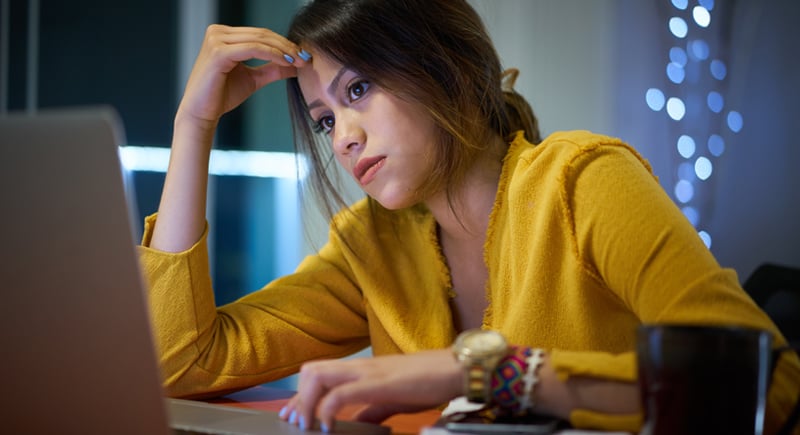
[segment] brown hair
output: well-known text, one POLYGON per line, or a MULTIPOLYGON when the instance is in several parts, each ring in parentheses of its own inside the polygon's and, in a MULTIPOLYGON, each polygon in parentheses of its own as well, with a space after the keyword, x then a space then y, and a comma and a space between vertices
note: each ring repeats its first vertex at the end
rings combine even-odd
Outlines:
MULTIPOLYGON (((298 12, 290 27, 288 38, 297 43, 313 47, 396 96, 425 108, 438 127, 438 147, 434 150, 435 168, 427 188, 431 191, 445 188, 452 207, 452 193, 480 153, 487 151, 490 138, 498 134, 507 139, 516 131, 524 130, 527 140, 537 144, 541 140, 536 119, 527 101, 510 87, 502 88, 503 73, 497 53, 478 14, 465 0, 317 0, 309 3, 298 12)), ((326 152, 325 139, 314 133, 311 120, 296 78, 288 79, 287 87, 297 150, 309 159, 311 189, 322 199, 321 203, 328 217, 347 205, 326 172, 332 158, 326 152)), ((513 69, 508 81, 512 86, 518 72, 513 69)))

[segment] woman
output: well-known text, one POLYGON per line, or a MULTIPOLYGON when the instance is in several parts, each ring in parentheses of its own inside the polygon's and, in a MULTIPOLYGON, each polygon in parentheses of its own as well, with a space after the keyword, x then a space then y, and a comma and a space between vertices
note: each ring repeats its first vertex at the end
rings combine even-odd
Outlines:
MULTIPOLYGON (((658 185, 647 163, 632 149, 618 140, 585 132, 557 133, 541 141, 531 109, 520 95, 501 86, 503 75, 498 57, 476 12, 461 0, 370 1, 318 0, 300 10, 286 37, 258 28, 210 26, 176 115, 171 159, 158 215, 147 218, 141 257, 151 288, 151 305, 166 387, 172 396, 213 396, 301 372, 297 394, 280 415, 306 429, 317 418, 329 430, 336 411, 348 403, 369 404, 358 418, 378 422, 395 413, 436 407, 464 393, 515 411, 533 411, 565 418, 578 427, 637 430, 641 420, 633 350, 636 326, 646 322, 732 323, 772 330, 779 345, 785 342, 768 317, 744 294, 733 271, 721 269, 690 225, 658 185), (209 275, 204 217, 208 162, 213 135, 219 118, 266 84, 286 78, 297 144, 313 163, 317 190, 327 196, 328 211, 343 207, 324 172, 329 151, 369 196, 332 217, 329 242, 315 255, 305 259, 295 272, 232 304, 215 308, 209 275), (516 364, 536 380, 510 379, 511 395, 502 397, 482 383, 474 390, 464 385, 465 369, 450 348, 459 333, 477 328, 499 331, 516 350, 481 373, 496 380, 503 365, 516 364), (371 345, 376 358, 348 361, 334 360, 371 345), (268 63, 250 68, 241 62, 255 58, 268 63)), ((796 355, 781 360, 769 395, 768 431, 779 427, 794 402, 800 370, 796 355)))

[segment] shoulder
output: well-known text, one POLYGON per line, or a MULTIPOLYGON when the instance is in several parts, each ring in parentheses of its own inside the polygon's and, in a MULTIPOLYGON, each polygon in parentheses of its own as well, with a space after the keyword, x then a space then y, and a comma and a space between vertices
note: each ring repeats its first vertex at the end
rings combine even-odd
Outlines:
POLYGON ((520 134, 512 141, 508 156, 509 176, 511 182, 518 181, 529 182, 533 179, 542 182, 546 180, 564 182, 581 174, 582 170, 592 163, 615 164, 626 162, 640 167, 652 175, 652 169, 649 163, 632 147, 618 138, 585 131, 579 130, 558 132, 552 134, 536 145, 530 144, 520 134))
POLYGON ((393 241, 402 240, 411 233, 432 224, 433 218, 429 211, 422 205, 400 210, 388 210, 369 197, 365 197, 337 213, 331 223, 329 236, 333 239, 343 240, 348 246, 354 247, 367 246, 377 247, 384 243, 393 241))

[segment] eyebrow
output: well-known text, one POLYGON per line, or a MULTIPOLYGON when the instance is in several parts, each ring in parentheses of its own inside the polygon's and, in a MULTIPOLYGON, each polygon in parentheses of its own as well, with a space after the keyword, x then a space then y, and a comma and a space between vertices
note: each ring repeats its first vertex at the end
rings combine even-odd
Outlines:
MULTIPOLYGON (((327 92, 329 95, 333 95, 338 87, 342 77, 344 73, 348 70, 346 67, 342 67, 336 74, 327 88, 327 92)), ((318 99, 307 105, 307 110, 311 110, 317 107, 322 105, 322 102, 318 99)))

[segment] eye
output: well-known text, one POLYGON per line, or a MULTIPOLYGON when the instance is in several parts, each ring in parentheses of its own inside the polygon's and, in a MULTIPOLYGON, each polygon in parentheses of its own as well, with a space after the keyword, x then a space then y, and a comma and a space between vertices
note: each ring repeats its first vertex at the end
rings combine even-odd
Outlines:
POLYGON ((314 132, 319 133, 330 134, 335 124, 333 116, 327 115, 317 120, 314 125, 314 132))
POLYGON ((351 102, 358 100, 366 93, 370 86, 370 82, 360 79, 353 82, 347 89, 348 97, 351 102))

